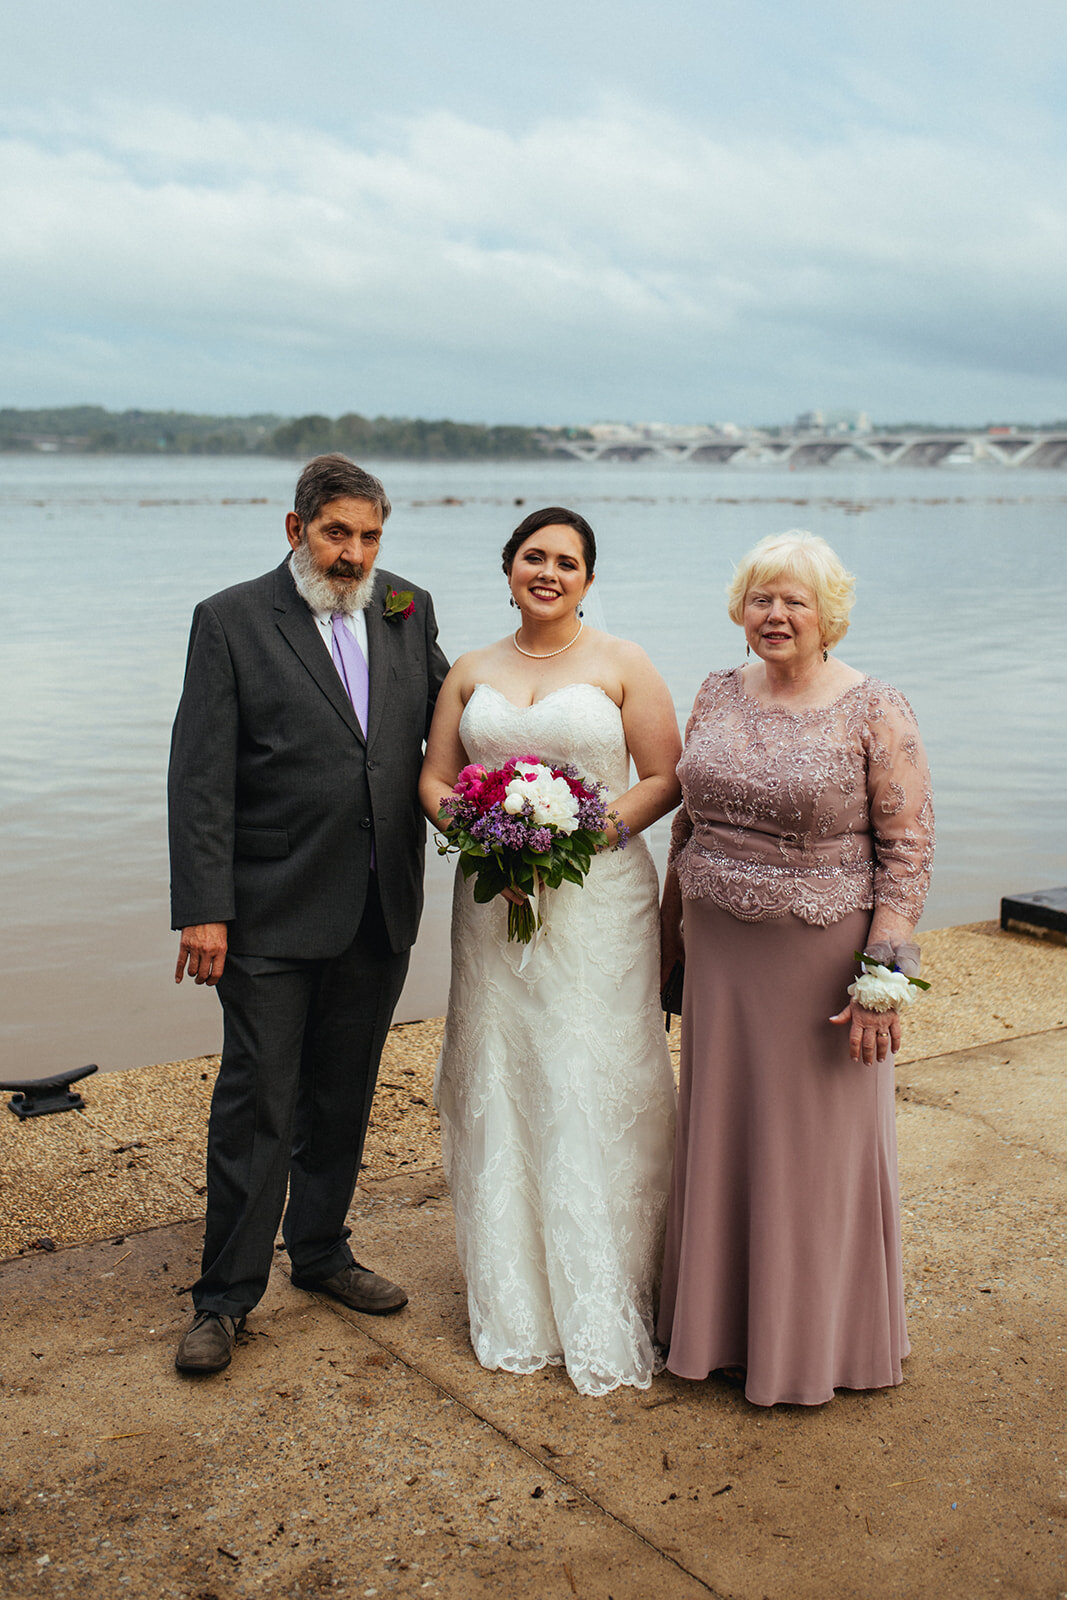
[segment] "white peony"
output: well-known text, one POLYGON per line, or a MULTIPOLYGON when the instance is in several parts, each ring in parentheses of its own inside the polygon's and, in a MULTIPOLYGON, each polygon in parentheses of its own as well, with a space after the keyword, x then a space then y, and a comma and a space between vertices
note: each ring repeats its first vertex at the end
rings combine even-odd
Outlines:
POLYGON ((578 803, 565 779, 553 777, 550 769, 540 766, 525 768, 508 783, 503 806, 506 813, 514 815, 520 813, 528 800, 532 811, 532 820, 537 827, 554 826, 560 833, 568 835, 576 829, 578 820, 578 803))
POLYGON ((848 988, 848 992, 859 1005, 874 1012, 903 1011, 912 1004, 918 992, 903 973, 895 972, 881 964, 865 969, 848 988))

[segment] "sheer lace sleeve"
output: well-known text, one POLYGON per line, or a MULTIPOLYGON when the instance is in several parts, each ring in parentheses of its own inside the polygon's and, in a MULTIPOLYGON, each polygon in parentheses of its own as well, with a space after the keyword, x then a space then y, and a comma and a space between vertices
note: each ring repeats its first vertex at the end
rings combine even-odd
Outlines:
POLYGON ((873 686, 868 703, 866 735, 868 809, 875 854, 874 903, 897 912, 914 925, 920 918, 929 885, 934 843, 934 819, 930 773, 914 714, 903 694, 882 683, 873 686))

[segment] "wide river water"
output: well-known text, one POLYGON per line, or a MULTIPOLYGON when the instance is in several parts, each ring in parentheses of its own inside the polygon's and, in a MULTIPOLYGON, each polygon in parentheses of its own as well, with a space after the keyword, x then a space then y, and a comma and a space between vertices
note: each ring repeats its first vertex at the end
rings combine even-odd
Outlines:
MULTIPOLYGON (((598 535, 602 625, 642 643, 665 676, 683 721, 704 674, 742 658, 743 636, 726 618, 723 594, 734 561, 763 534, 799 526, 824 534, 859 578, 852 628, 838 653, 856 667, 897 684, 914 704, 933 767, 939 826, 937 863, 926 928, 997 917, 1000 895, 1064 884, 1064 794, 1067 789, 1067 474, 972 468, 749 470, 678 464, 391 464, 378 467, 394 502, 382 562, 433 590, 445 651, 452 657, 512 626, 498 552, 519 517, 540 504, 563 503, 586 513, 598 535)), ((164 788, 170 723, 179 696, 190 614, 198 598, 273 567, 286 552, 283 524, 297 470, 291 462, 252 458, 101 458, 0 456, 2 522, 0 860, 4 944, 0 975, 3 1078, 36 1076, 93 1061, 106 1070, 206 1053, 220 1045, 220 1008, 210 991, 172 983, 177 938, 169 931, 164 788)), ((440 1015, 445 1007, 451 865, 430 853, 427 911, 398 1019, 440 1015)), ((661 864, 667 827, 661 823, 650 840, 661 864)))

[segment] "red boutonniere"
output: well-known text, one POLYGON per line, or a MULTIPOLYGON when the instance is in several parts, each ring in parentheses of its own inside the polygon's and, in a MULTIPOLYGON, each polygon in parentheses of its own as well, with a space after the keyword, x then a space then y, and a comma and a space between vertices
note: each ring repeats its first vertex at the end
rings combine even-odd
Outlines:
POLYGON ((414 613, 415 608, 413 592, 390 589, 386 596, 383 615, 388 620, 399 618, 406 619, 414 613))

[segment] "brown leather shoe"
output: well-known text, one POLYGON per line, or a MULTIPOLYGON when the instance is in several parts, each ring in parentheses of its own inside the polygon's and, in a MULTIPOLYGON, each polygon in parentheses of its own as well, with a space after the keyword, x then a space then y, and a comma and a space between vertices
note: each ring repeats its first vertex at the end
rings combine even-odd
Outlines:
POLYGON ((294 1269, 291 1275, 291 1281, 295 1287, 311 1292, 330 1295, 356 1311, 366 1314, 383 1315, 397 1311, 407 1304, 408 1297, 404 1290, 394 1283, 357 1263, 353 1263, 327 1278, 314 1280, 301 1277, 294 1269))
POLYGON ((227 1315, 201 1310, 195 1314, 193 1324, 182 1339, 175 1357, 175 1364, 178 1370, 190 1373, 212 1373, 223 1369, 230 1363, 236 1335, 244 1325, 244 1318, 237 1320, 227 1315))

